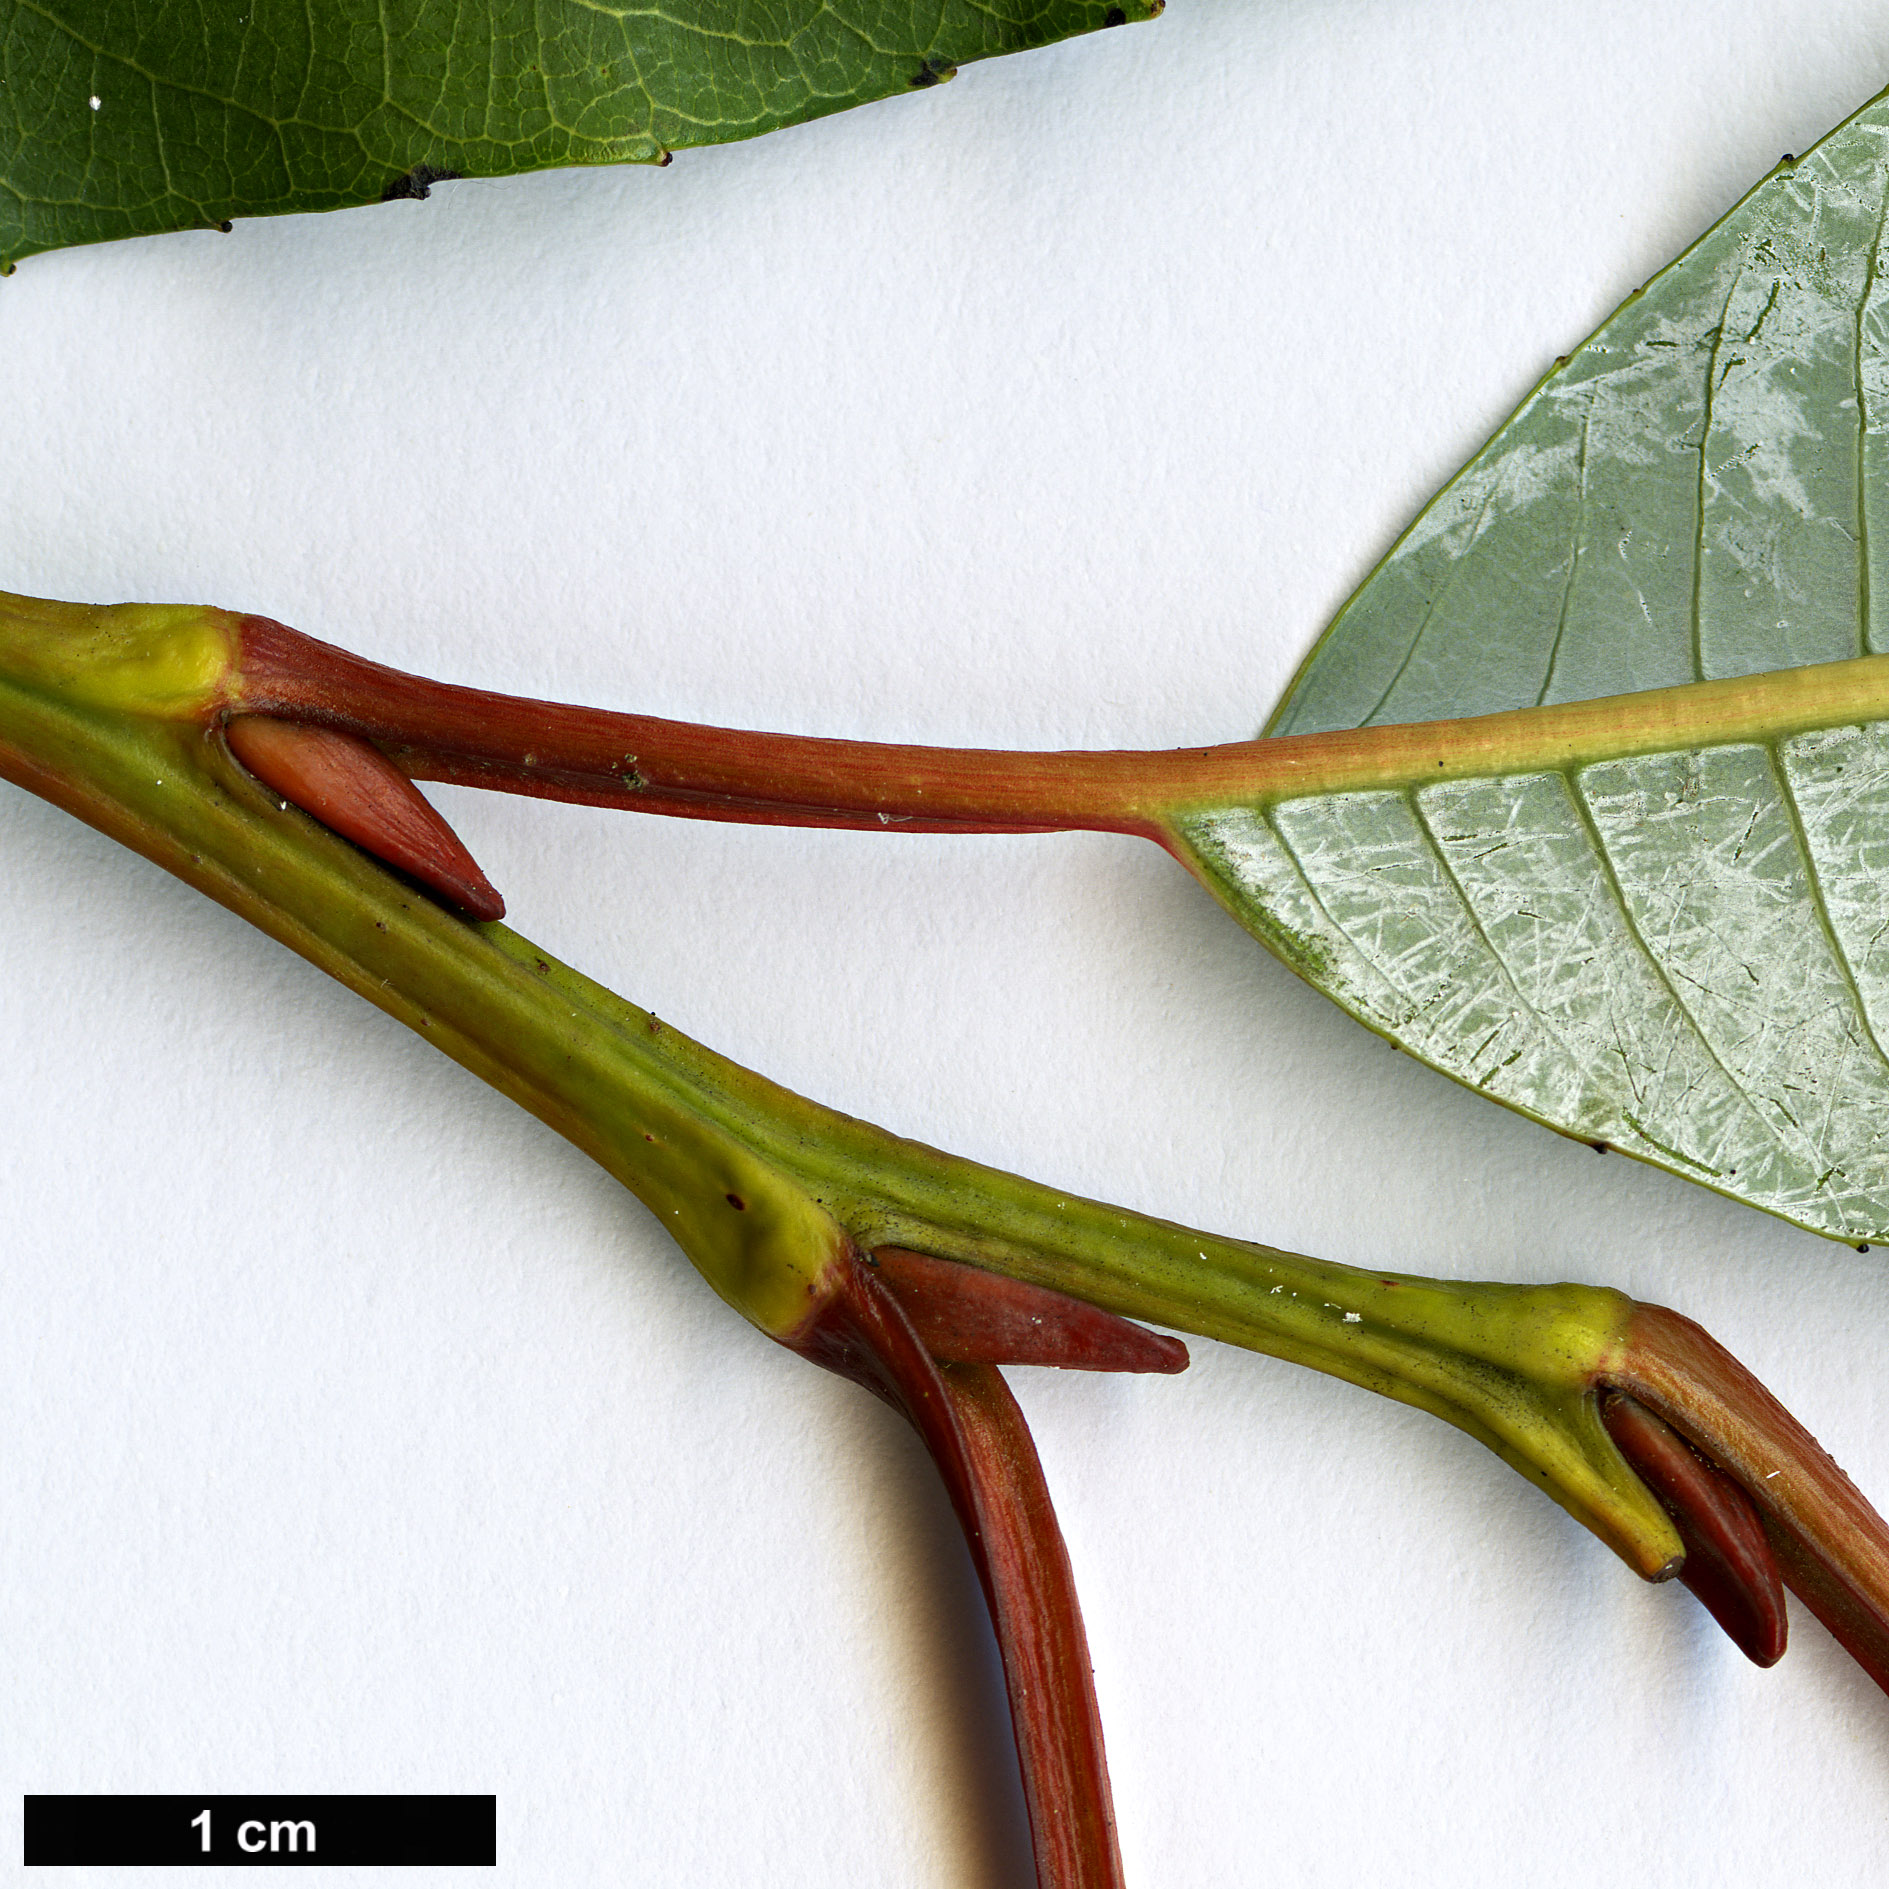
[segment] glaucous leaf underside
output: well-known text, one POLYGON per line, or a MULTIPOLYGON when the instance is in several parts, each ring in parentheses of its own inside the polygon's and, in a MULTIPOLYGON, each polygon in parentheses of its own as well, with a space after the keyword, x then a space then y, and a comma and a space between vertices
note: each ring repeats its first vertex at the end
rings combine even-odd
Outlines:
MULTIPOLYGON (((1375 789, 1205 809, 1178 822, 1184 848, 1225 901, 1294 968, 1372 1028, 1454 1077, 1575 1136, 1620 1148, 1824 1234, 1862 1243, 1889 1236, 1889 723, 1858 719, 1754 740, 1375 789)), ((1799 160, 1787 162, 1557 368, 1415 522, 1338 616, 1302 669, 1267 733, 1297 734, 1487 714, 1830 662, 1889 651, 1889 305, 1881 265, 1889 176, 1888 94, 1799 160)))
POLYGON ((1800 159, 1784 162, 1696 245, 1633 296, 1541 382, 1491 440, 1422 512, 1322 636, 1266 729, 1280 735, 1467 716, 1840 660, 1889 648, 1889 295, 1880 266, 1889 178, 1889 95, 1885 93, 1800 159))
POLYGON ((394 0, 249 0, 243 5, 134 7, 122 0, 0 0, 0 272, 35 251, 138 234, 219 226, 237 217, 336 208, 424 194, 445 177, 502 175, 562 165, 662 161, 671 150, 740 139, 949 78, 957 66, 1160 12, 1156 0, 944 0, 917 10, 870 0, 677 0, 661 8, 556 0, 394 0))

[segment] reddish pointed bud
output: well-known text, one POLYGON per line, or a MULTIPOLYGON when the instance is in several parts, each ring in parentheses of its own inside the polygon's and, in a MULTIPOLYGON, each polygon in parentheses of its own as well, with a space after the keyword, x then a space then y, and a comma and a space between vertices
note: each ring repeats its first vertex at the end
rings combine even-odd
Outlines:
POLYGON ((225 732, 229 747, 243 765, 276 794, 477 920, 494 920, 504 916, 504 902, 447 823, 403 773, 370 743, 341 730, 246 714, 229 720, 225 732))
POLYGON ((1694 1322, 1665 1307, 1636 1305, 1614 1353, 1599 1373, 1603 1387, 1620 1390, 1654 1412, 1737 1483, 1756 1509, 1786 1585, 1806 1604, 1884 1690, 1889 1692, 1889 1527, 1809 1433, 1743 1365, 1694 1322))
POLYGON ((1028 1364, 1097 1371, 1176 1373, 1188 1368, 1187 1346, 1064 1294, 935 1257, 891 1247, 877 1249, 870 1258, 933 1358, 948 1363, 1028 1364))
POLYGON ((865 1386, 904 1414, 921 1436, 946 1485, 982 1583, 1002 1657, 1034 1846, 1039 1889, 1122 1889, 1122 1868, 1093 1676, 1069 1558, 1023 1416, 993 1364, 936 1364, 879 1271, 852 1254, 845 1256, 830 1296, 790 1345, 800 1354, 865 1386))
POLYGON ((1675 1522, 1687 1552, 1678 1576, 1749 1659, 1763 1668, 1775 1664, 1787 1647, 1787 1622, 1782 1577, 1755 1506, 1733 1480, 1695 1452, 1679 1434, 1634 1399, 1613 1391, 1602 1398, 1601 1419, 1620 1451, 1675 1522))

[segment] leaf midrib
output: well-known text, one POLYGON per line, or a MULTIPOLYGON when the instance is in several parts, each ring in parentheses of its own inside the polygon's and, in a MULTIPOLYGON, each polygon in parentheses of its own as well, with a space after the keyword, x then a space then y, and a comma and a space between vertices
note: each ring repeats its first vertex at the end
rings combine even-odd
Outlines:
POLYGON ((1517 774, 1567 771, 1605 761, 1747 743, 1766 744, 1825 729, 1889 720, 1889 655, 1875 655, 1794 669, 1463 719, 1397 724, 1268 739, 1173 757, 1172 812, 1185 816, 1237 801, 1248 806, 1324 794, 1517 774))

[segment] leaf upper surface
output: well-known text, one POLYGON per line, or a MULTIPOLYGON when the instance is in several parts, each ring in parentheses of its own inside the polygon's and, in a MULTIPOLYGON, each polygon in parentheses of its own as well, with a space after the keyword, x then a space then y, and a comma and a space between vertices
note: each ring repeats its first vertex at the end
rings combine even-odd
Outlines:
POLYGON ((125 0, 0 0, 0 269, 35 251, 138 234, 216 226, 240 216, 327 209, 420 195, 443 177, 502 175, 560 165, 663 161, 670 150, 740 139, 948 78, 959 65, 1159 12, 1145 0, 933 0, 916 10, 872 0, 672 0, 634 7, 583 0, 251 0, 243 7, 132 6, 125 0))
MULTIPOLYGON (((1367 1025, 1459 1080, 1565 1132, 1631 1153, 1833 1238, 1889 1239, 1889 725, 1860 692, 1822 720, 1652 752, 1625 732, 1646 705, 1622 704, 1620 751, 1466 774, 1201 809, 1176 820, 1184 855, 1257 936, 1367 1025)), ((1788 161, 1554 370, 1407 531, 1338 616, 1305 664, 1267 732, 1292 735, 1468 717, 1841 661, 1889 649, 1889 309, 1881 270, 1889 174, 1889 94, 1797 161, 1788 161)))

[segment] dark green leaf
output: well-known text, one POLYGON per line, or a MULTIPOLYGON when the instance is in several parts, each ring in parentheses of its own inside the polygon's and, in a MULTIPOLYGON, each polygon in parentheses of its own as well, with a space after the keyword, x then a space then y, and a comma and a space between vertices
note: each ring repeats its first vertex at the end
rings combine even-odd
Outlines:
POLYGON ((37 251, 137 234, 218 226, 240 216, 329 209, 423 195, 441 179, 509 174, 563 165, 666 161, 669 151, 743 138, 946 79, 962 64, 1159 13, 1162 0, 941 0, 917 11, 868 0, 682 0, 662 10, 596 6, 580 0, 403 0, 138 7, 121 0, 0 0, 0 270, 37 251))

